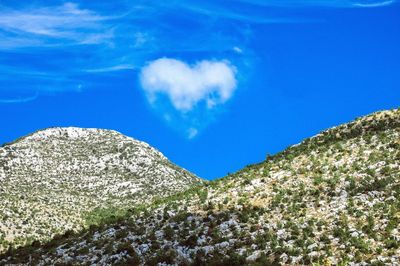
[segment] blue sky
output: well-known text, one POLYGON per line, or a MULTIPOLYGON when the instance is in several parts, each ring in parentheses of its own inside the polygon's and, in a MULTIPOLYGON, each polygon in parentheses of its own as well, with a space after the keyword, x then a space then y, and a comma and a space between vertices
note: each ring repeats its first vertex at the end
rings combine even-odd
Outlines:
POLYGON ((248 164, 262 161, 268 153, 273 154, 320 131, 374 111, 400 107, 400 4, 393 0, 293 0, 169 1, 167 5, 159 1, 26 1, 0 0, 0 142, 7 142, 39 129, 55 126, 72 126, 114 129, 127 135, 147 142, 160 150, 173 161, 204 178, 213 179, 238 170, 248 164))

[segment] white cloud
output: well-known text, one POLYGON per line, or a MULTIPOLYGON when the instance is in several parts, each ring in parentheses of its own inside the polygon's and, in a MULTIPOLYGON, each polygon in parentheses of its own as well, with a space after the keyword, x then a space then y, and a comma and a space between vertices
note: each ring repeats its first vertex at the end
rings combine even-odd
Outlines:
POLYGON ((24 103, 36 100, 38 97, 39 96, 37 92, 32 96, 24 97, 22 97, 9 99, 9 98, 6 99, 0 98, 0 104, 9 104, 20 103, 24 103))
POLYGON ((244 51, 240 48, 236 46, 234 48, 233 46, 233 51, 238 54, 242 54, 243 52, 244 51))
POLYGON ((371 8, 375 7, 379 7, 391 5, 395 3, 395 0, 389 0, 385 1, 369 2, 364 3, 362 2, 354 3, 354 6, 361 7, 371 7, 371 8))
POLYGON ((116 71, 127 70, 131 70, 135 69, 135 66, 132 64, 119 64, 121 65, 116 65, 100 68, 90 69, 86 70, 87 72, 92 73, 110 72, 116 71))
POLYGON ((204 101, 209 109, 230 99, 237 85, 237 81, 235 77, 236 68, 227 61, 213 61, 203 60, 191 66, 184 62, 179 60, 168 58, 162 58, 151 62, 142 69, 140 76, 141 84, 150 102, 154 103, 157 99, 159 95, 166 95, 176 110, 186 112, 192 110, 197 103, 204 101))
MULTIPOLYGON (((3 31, 2 35, 5 35, 9 40, 7 47, 12 47, 12 41, 14 41, 14 47, 35 46, 62 44, 67 40, 75 44, 94 44, 103 43, 113 38, 113 32, 105 27, 102 23, 110 18, 101 16, 94 12, 89 10, 79 8, 79 6, 73 3, 66 3, 60 6, 46 7, 37 7, 18 10, 8 9, 1 10, 0 19, 0 27, 3 31), (19 42, 22 38, 25 42, 19 42)), ((0 48, 4 48, 2 42, 0 42, 0 48)))
POLYGON ((250 4, 254 5, 265 6, 298 7, 311 7, 316 6, 336 8, 344 8, 363 7, 367 8, 368 7, 377 7, 389 5, 396 3, 396 0, 271 0, 267 1, 263 0, 238 0, 241 2, 250 4))
POLYGON ((189 128, 188 132, 187 133, 188 138, 191 139, 192 139, 197 136, 198 132, 199 131, 195 128, 189 128))

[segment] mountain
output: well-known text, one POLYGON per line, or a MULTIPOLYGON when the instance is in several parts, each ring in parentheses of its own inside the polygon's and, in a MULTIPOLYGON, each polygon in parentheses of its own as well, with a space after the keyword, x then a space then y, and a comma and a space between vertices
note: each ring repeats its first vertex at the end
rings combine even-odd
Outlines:
POLYGON ((31 246, 9 251, 0 258, 0 264, 28 264, 51 265, 55 264, 128 265, 171 265, 310 265, 399 265, 400 257, 400 109, 378 112, 323 132, 268 158, 259 164, 251 165, 236 173, 221 179, 192 187, 185 191, 144 204, 138 205, 122 215, 74 234, 65 234, 45 243, 35 243, 31 246))
POLYGON ((187 171, 174 165, 161 153, 147 144, 125 136, 115 131, 95 129, 70 128, 51 128, 39 131, 0 148, 0 251, 6 249, 10 245, 17 246, 28 244, 36 240, 46 241, 56 234, 62 234, 68 230, 79 230, 108 216, 115 215, 137 204, 150 201, 155 197, 166 196, 186 189, 203 181, 187 171))

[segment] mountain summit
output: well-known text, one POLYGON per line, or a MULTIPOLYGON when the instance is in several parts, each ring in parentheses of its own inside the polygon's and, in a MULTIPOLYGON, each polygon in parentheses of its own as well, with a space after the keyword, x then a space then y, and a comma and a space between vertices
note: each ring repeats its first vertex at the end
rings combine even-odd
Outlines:
POLYGON ((170 162, 163 154, 144 142, 138 141, 111 130, 91 129, 69 127, 67 128, 50 128, 36 132, 0 148, 0 218, 0 250, 6 248, 9 244, 18 245, 48 238, 55 233, 61 233, 69 229, 79 229, 86 223, 85 219, 93 210, 103 208, 128 208, 136 204, 147 202, 155 197, 166 196, 202 182, 199 178, 170 162))

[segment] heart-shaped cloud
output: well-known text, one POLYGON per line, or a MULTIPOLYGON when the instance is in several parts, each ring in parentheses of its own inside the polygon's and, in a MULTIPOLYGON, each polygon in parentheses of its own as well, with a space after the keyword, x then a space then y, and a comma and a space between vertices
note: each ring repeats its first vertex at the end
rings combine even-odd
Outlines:
POLYGON ((236 69, 227 61, 212 61, 204 60, 199 62, 192 66, 179 60, 167 58, 162 58, 151 62, 142 69, 140 76, 140 81, 150 103, 154 103, 157 99, 159 95, 166 95, 175 109, 182 112, 186 112, 191 110, 200 102, 204 101, 209 109, 219 104, 226 102, 232 95, 236 88, 237 82, 235 76, 236 69))

